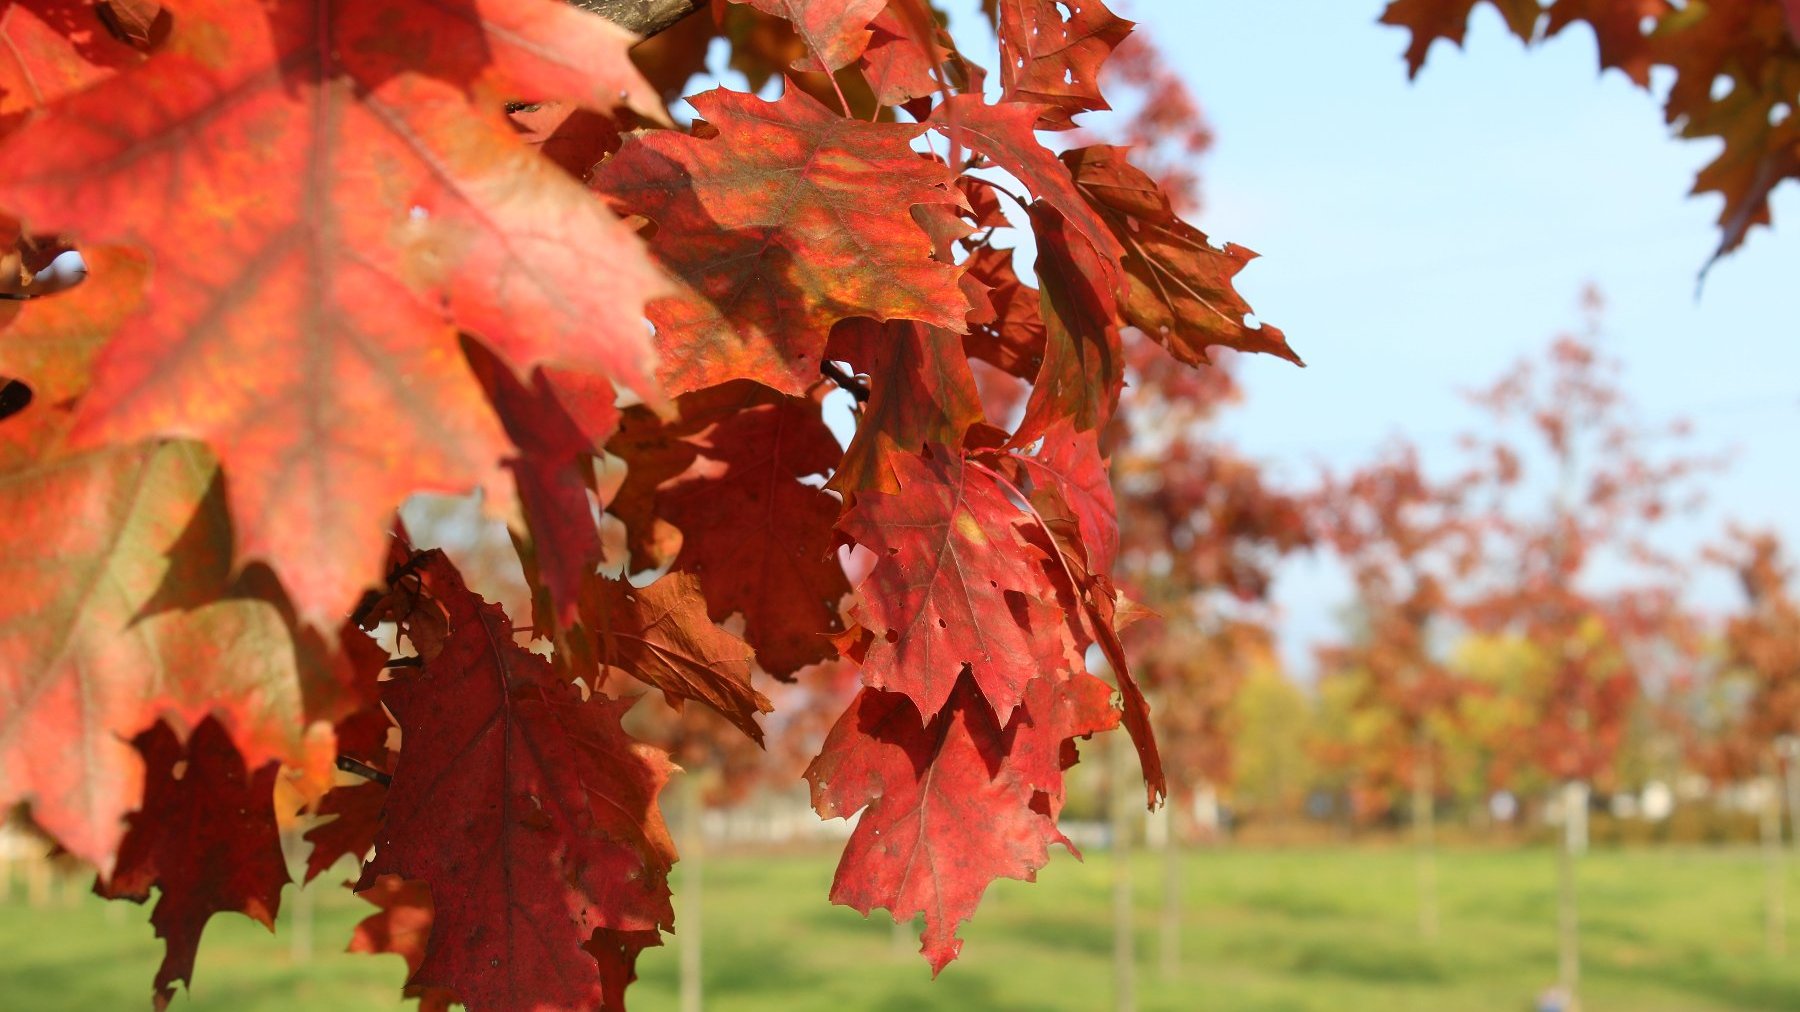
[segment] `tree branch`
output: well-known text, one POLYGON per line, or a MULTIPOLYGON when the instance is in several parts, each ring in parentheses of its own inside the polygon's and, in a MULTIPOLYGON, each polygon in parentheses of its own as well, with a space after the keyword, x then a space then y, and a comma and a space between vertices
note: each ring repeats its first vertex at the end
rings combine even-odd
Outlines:
POLYGON ((699 9, 707 0, 569 0, 574 6, 596 13, 644 38, 660 33, 699 9))

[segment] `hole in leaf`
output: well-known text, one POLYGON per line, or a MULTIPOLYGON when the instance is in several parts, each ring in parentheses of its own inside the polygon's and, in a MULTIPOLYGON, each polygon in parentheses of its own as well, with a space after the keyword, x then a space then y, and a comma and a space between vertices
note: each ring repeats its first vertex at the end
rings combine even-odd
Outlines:
POLYGON ((885 635, 886 641, 891 644, 897 643, 900 637, 898 630, 894 629, 889 629, 885 635))
POLYGON ((0 421, 22 412, 31 402, 33 397, 32 389, 20 381, 0 378, 0 421))

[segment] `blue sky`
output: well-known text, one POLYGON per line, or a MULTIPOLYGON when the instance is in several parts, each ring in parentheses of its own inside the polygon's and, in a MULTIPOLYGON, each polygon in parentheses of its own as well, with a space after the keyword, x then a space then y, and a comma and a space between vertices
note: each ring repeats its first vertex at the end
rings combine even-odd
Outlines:
MULTIPOLYGON (((1578 293, 1590 281, 1608 298, 1606 349, 1626 362, 1625 384, 1648 417, 1690 417, 1700 446, 1736 450, 1731 470, 1715 482, 1710 510, 1678 536, 1692 541, 1734 519, 1778 528, 1800 546, 1794 440, 1800 433, 1800 189, 1790 185, 1775 196, 1776 225, 1713 268, 1696 298, 1697 273, 1716 243, 1717 198, 1685 196, 1715 146, 1670 137, 1658 102, 1615 73, 1598 75, 1591 34, 1581 27, 1527 53, 1484 4, 1463 50, 1439 42, 1419 79, 1409 85, 1401 59, 1407 34, 1378 24, 1380 0, 1286 0, 1280 3, 1139 0, 1117 5, 1158 42, 1204 104, 1219 139, 1203 167, 1207 204, 1197 223, 1217 238, 1239 242, 1263 253, 1239 284, 1263 318, 1284 328, 1309 368, 1258 358, 1241 363, 1248 402, 1223 422, 1237 442, 1289 480, 1308 481, 1321 463, 1353 467, 1397 432, 1422 445, 1428 465, 1454 465, 1453 435, 1479 421, 1458 396, 1579 322, 1578 293)), ((1306 561, 1289 567, 1279 589, 1287 654, 1305 667, 1306 643, 1331 634, 1346 587, 1330 566, 1306 561)), ((1709 608, 1734 604, 1730 583, 1717 574, 1697 582, 1696 595, 1709 608)))

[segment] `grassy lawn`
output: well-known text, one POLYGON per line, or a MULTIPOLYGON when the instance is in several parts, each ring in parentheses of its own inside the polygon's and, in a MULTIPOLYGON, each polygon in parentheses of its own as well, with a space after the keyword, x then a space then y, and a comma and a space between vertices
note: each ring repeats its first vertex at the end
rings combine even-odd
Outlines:
MULTIPOLYGON (((1442 858, 1442 937, 1432 946, 1416 938, 1411 855, 1404 850, 1222 851, 1188 858, 1181 967, 1173 979, 1158 973, 1156 956, 1161 864, 1152 854, 1137 857, 1140 1008, 1148 1010, 1522 1010, 1554 974, 1553 858, 1548 851, 1451 851, 1442 858)), ((705 962, 709 1007, 727 1010, 1106 1010, 1111 1000, 1110 864, 1102 853, 1081 864, 1060 854, 1036 885, 1002 881, 966 932, 965 954, 934 983, 921 960, 897 947, 889 924, 825 904, 833 857, 808 855, 713 857, 706 870, 705 962)), ((1760 907, 1763 866, 1753 850, 1595 852, 1582 863, 1586 1010, 1645 1012, 1800 1008, 1800 957, 1785 962, 1764 956, 1760 907)), ((314 918, 318 953, 299 965, 285 936, 271 937, 243 917, 215 919, 201 948, 194 995, 177 998, 175 1009, 281 1012, 399 1009, 400 960, 336 953, 365 908, 346 893, 321 889, 314 918)), ((138 907, 66 898, 47 911, 0 904, 0 1009, 38 1011, 148 1008, 149 984, 161 951, 138 907)), ((635 1010, 674 1009, 675 950, 649 952, 633 997, 635 1010)))

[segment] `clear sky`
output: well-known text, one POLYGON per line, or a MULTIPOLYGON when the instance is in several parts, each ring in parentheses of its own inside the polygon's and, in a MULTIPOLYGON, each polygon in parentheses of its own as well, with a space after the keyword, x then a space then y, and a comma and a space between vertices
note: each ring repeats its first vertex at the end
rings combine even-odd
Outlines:
MULTIPOLYGON (((1696 424, 1697 445, 1737 451, 1731 470, 1716 482, 1711 509, 1685 537, 1721 529, 1726 518, 1777 527, 1800 547, 1796 440, 1800 435, 1800 187, 1776 192, 1775 225, 1713 268, 1697 298, 1697 273, 1715 245, 1718 198, 1685 196, 1715 145, 1675 140, 1662 123, 1660 104, 1614 72, 1598 75, 1591 33, 1581 26, 1527 53, 1484 4, 1462 51, 1440 41, 1417 82, 1409 84, 1401 58, 1407 33, 1378 24, 1380 0, 1136 0, 1115 5, 1155 39, 1206 107, 1218 141, 1204 165, 1206 206, 1197 223, 1216 238, 1240 242, 1265 255, 1239 281, 1261 317, 1282 327, 1310 366, 1302 371, 1273 359, 1247 358, 1240 364, 1248 402, 1224 421, 1238 443, 1292 481, 1310 480, 1321 462, 1353 467, 1398 432, 1422 445, 1428 465, 1454 465, 1453 435, 1479 421, 1457 394, 1494 378, 1505 365, 1579 323, 1578 293, 1590 281, 1608 298, 1606 350, 1626 362, 1626 389, 1650 418, 1685 416, 1696 424)), ((1329 566, 1302 562, 1286 570, 1279 590, 1287 654, 1305 667, 1306 643, 1331 633, 1347 588, 1329 566)), ((1734 603, 1730 582, 1715 575, 1697 584, 1701 604, 1722 608, 1734 603)))

